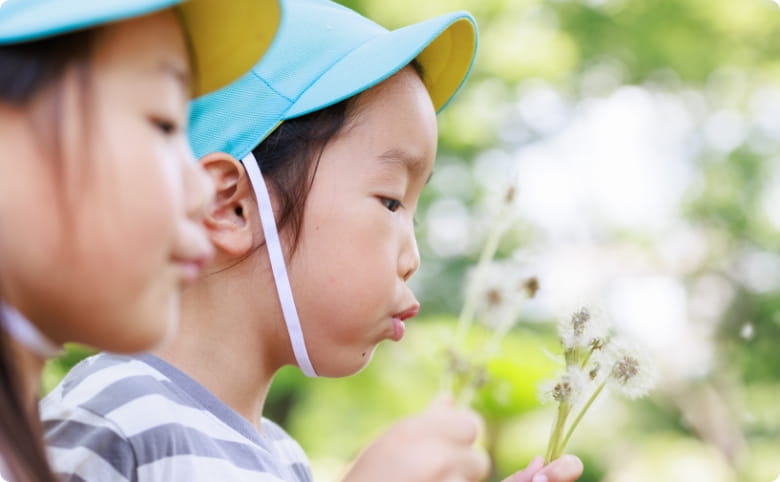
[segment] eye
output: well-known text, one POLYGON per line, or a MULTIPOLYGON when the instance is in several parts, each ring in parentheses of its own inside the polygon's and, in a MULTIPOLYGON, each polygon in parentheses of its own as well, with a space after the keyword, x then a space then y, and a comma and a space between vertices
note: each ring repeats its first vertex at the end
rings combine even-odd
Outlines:
POLYGON ((175 134, 180 130, 176 122, 164 118, 154 117, 150 119, 153 125, 165 135, 170 136, 175 134))
POLYGON ((395 199, 380 197, 379 199, 382 204, 391 212, 395 212, 402 207, 402 203, 395 199))

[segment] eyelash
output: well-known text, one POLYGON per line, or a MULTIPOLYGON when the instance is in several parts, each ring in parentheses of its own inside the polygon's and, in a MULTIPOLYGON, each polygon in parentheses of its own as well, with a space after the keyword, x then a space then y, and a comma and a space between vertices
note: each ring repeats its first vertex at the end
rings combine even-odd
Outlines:
POLYGON ((164 119, 156 118, 152 118, 151 121, 164 135, 169 136, 176 134, 179 130, 178 126, 175 122, 164 119))
POLYGON ((380 201, 389 211, 394 212, 403 207, 403 204, 399 201, 395 199, 390 198, 380 197, 380 201))

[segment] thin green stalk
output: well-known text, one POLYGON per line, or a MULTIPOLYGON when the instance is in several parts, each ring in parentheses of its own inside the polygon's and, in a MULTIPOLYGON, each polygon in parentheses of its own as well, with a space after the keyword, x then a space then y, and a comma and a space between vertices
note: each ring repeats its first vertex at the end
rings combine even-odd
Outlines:
POLYGON ((581 368, 585 369, 586 366, 594 352, 594 349, 592 348, 590 349, 589 349, 587 354, 581 364, 581 368))
MULTIPOLYGON (((500 213, 493 227, 480 254, 474 277, 467 291, 465 300, 459 316, 452 347, 457 353, 462 350, 467 331, 473 322, 479 303, 477 287, 483 283, 484 274, 489 264, 493 259, 505 230, 505 224, 502 220, 506 218, 505 208, 500 213)), ((443 381, 444 393, 453 393, 455 381, 454 373, 446 373, 443 381)))
POLYGON ((557 451, 557 447, 570 409, 570 404, 567 402, 560 402, 554 426, 550 438, 545 458, 545 465, 553 460, 554 460, 554 455, 557 451))
POLYGON ((467 295, 463 308, 460 313, 455 336, 456 346, 460 347, 460 343, 465 336, 467 330, 473 320, 478 304, 478 290, 474 288, 483 282, 484 273, 488 264, 491 262, 494 257, 504 231, 503 216, 499 216, 498 220, 495 224, 480 254, 473 281, 470 286, 467 295))
POLYGON ((466 385, 462 390, 457 400, 457 405, 463 407, 469 407, 477 389, 474 380, 469 380, 466 385))
POLYGON ((597 388, 580 411, 567 432, 557 451, 554 455, 554 459, 557 459, 564 451, 574 431, 584 416, 587 411, 606 385, 607 381, 605 379, 597 388))

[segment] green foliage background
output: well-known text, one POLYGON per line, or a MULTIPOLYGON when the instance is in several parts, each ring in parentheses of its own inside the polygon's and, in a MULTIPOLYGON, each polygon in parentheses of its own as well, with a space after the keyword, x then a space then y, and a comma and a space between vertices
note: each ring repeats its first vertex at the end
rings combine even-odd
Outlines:
MULTIPOLYGON (((678 223, 702 233, 692 250, 699 255, 695 264, 672 274, 690 295, 702 280, 717 278, 728 286, 729 297, 709 301, 720 306, 713 327, 713 360, 705 372, 662 385, 648 400, 627 404, 609 396, 594 408, 570 447, 586 462, 584 481, 771 481, 780 474, 780 349, 780 284, 776 270, 780 233, 768 214, 780 197, 766 197, 780 171, 780 129, 773 131, 772 118, 760 117, 761 92, 780 88, 780 9, 770 0, 347 0, 342 2, 391 29, 456 9, 470 10, 477 19, 481 32, 479 56, 472 77, 457 100, 440 117, 440 154, 436 172, 468 176, 457 195, 471 222, 489 216, 492 200, 502 188, 478 183, 478 160, 492 152, 508 158, 554 135, 550 130, 538 129, 514 110, 530 87, 542 85, 573 107, 569 115, 633 86, 657 94, 704 99, 694 103, 689 142, 698 146, 706 144, 707 121, 720 111, 739 118, 744 134, 726 148, 691 147, 684 161, 696 180, 681 197, 678 223), (762 253, 757 266, 776 277, 758 287, 739 272, 745 253, 762 253), (592 78, 606 66, 610 75, 592 78)), ((292 369, 279 374, 269 399, 268 415, 285 425, 309 453, 319 480, 336 480, 352 457, 394 420, 424 408, 437 393, 443 369, 443 350, 460 307, 466 270, 475 262, 481 238, 454 254, 435 249, 427 209, 449 195, 433 185, 424 195, 418 234, 424 267, 415 282, 424 308, 402 343, 381 345, 370 367, 352 378, 339 380, 308 380, 292 369)), ((506 339, 501 352, 490 366, 491 379, 474 402, 490 428, 483 443, 495 461, 495 481, 525 466, 534 454, 543 453, 553 410, 538 404, 535 386, 557 368, 546 352, 557 348, 549 311, 539 315, 529 314, 506 339)), ((635 230, 596 217, 596 244, 607 252, 629 249, 654 260, 667 232, 635 230)), ((517 226, 500 249, 503 257, 530 245, 538 254, 548 246, 582 241, 564 234, 554 238, 530 217, 519 216, 517 226)), ((49 365, 44 382, 49 389, 84 352, 75 347, 49 365)))

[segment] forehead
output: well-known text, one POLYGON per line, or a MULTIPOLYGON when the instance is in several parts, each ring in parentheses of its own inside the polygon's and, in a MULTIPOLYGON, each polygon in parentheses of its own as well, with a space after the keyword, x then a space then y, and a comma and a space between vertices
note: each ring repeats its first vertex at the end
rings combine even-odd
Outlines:
POLYGON ((436 153, 437 137, 436 113, 429 95, 418 74, 409 66, 383 82, 359 95, 349 114, 350 122, 343 135, 348 141, 372 150, 372 155, 385 165, 400 164, 415 173, 429 172, 436 153))
POLYGON ((100 73, 120 72, 125 76, 137 77, 148 76, 150 80, 169 79, 185 86, 189 97, 190 85, 190 64, 186 41, 179 20, 173 11, 169 9, 149 15, 111 24, 99 30, 98 36, 93 56, 93 68, 100 73))

